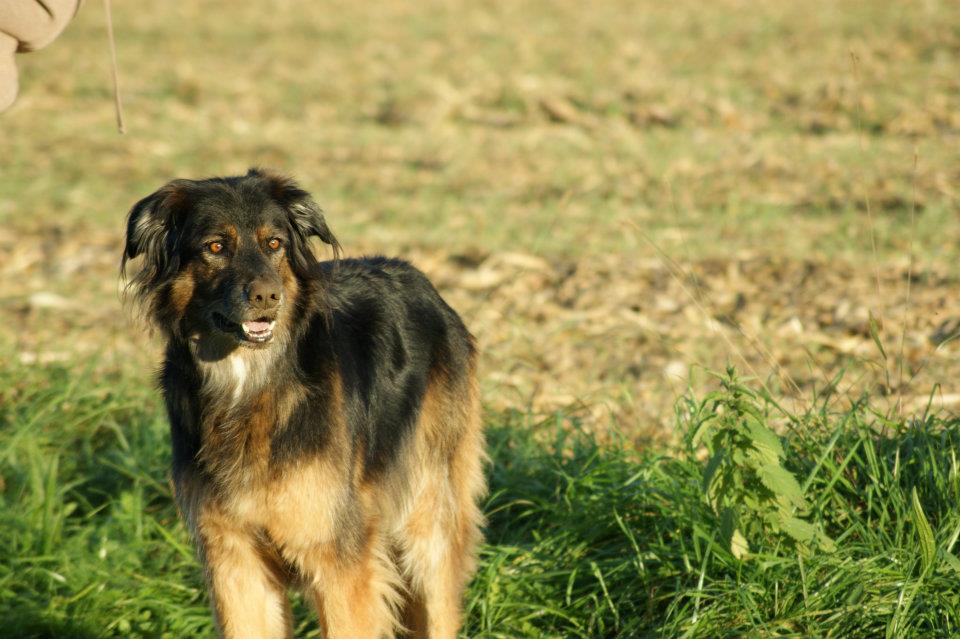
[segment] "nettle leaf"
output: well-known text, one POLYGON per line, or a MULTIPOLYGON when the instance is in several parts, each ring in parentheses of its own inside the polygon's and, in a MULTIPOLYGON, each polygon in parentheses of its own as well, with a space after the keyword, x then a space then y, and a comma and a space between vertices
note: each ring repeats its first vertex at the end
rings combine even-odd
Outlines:
POLYGON ((736 509, 731 507, 726 507, 720 514, 720 528, 721 538, 725 541, 729 541, 738 527, 738 517, 736 509))
POLYGON ((738 466, 744 466, 748 460, 744 452, 740 449, 734 449, 730 456, 733 463, 738 466))
POLYGON ((777 495, 777 497, 796 507, 804 505, 805 501, 801 487, 792 474, 780 465, 776 464, 768 464, 758 469, 758 476, 763 485, 777 495))
POLYGON ((833 539, 821 530, 818 529, 816 537, 816 543, 821 550, 828 553, 833 553, 836 549, 836 545, 833 539))
POLYGON ((776 464, 784 457, 784 452, 779 437, 770 429, 755 419, 749 418, 745 420, 750 432, 753 447, 762 455, 764 461, 769 464, 776 464))
POLYGON ((711 419, 703 419, 697 426, 693 434, 690 439, 691 445, 696 447, 700 445, 701 440, 708 431, 711 424, 711 419))
POLYGON ((731 554, 738 560, 747 556, 749 552, 749 544, 739 528, 738 514, 736 509, 731 507, 726 507, 721 514, 720 529, 721 538, 725 544, 729 546, 731 554))
POLYGON ((742 415, 752 417, 758 421, 763 421, 763 416, 760 410, 752 403, 741 399, 736 401, 734 404, 736 411, 742 415))
POLYGON ((780 530, 803 547, 815 547, 824 552, 831 553, 836 549, 835 543, 822 529, 820 525, 812 523, 788 513, 781 511, 782 518, 779 524, 780 530))
POLYGON ((762 519, 768 526, 779 530, 781 526, 782 520, 785 515, 782 510, 768 510, 763 514, 762 519))
POLYGON ((722 402, 726 395, 724 391, 717 390, 708 393, 703 396, 702 405, 716 404, 722 402))
POLYGON ((731 552, 735 558, 740 559, 747 558, 750 551, 749 545, 746 539, 739 530, 734 530, 733 534, 731 538, 730 547, 731 552))
POLYGON ((787 516, 782 519, 780 524, 782 531, 795 540, 801 543, 808 543, 814 540, 818 532, 816 526, 797 517, 793 516, 787 516))
POLYGON ((717 451, 725 447, 727 435, 726 431, 721 429, 717 431, 711 439, 711 443, 710 450, 717 451))

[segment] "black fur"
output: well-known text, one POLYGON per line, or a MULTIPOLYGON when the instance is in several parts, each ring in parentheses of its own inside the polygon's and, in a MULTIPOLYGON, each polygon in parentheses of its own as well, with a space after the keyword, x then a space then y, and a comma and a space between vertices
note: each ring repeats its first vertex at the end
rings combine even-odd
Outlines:
POLYGON ((333 345, 334 359, 340 365, 353 439, 364 448, 364 475, 377 473, 389 464, 404 438, 415 423, 430 375, 448 376, 453 371, 467 370, 472 347, 465 329, 457 316, 443 301, 425 276, 404 261, 377 257, 343 262, 334 270, 327 265, 328 291, 333 320, 330 331, 321 340, 333 345))

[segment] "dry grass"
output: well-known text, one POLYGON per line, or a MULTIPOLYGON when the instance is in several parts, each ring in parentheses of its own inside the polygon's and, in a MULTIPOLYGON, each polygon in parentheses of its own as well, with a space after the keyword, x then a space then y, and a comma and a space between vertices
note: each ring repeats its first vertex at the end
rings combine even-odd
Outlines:
POLYGON ((603 427, 613 415, 637 437, 660 436, 690 365, 718 366, 742 356, 771 385, 793 378, 803 393, 846 368, 840 395, 876 388, 913 406, 939 380, 945 406, 960 399, 956 348, 947 339, 960 323, 960 306, 955 298, 960 159, 960 5, 943 0, 911 4, 844 2, 604 2, 453 3, 226 3, 115 3, 114 19, 129 134, 115 134, 104 18, 97 3, 88 3, 65 35, 47 50, 19 58, 24 86, 20 100, 0 121, 0 319, 9 329, 0 340, 0 356, 28 362, 98 354, 103 367, 128 367, 146 381, 153 354, 120 310, 115 277, 123 215, 133 201, 171 177, 237 172, 257 163, 291 172, 317 194, 348 251, 407 254, 436 279, 485 344, 485 398, 495 406, 533 406, 538 413, 582 401, 587 423, 603 427), (869 335, 869 310, 884 320, 885 362, 869 335), (905 388, 893 372, 905 326, 905 388), (910 304, 904 302, 911 242, 916 252, 910 304), (644 235, 681 266, 674 274, 644 235))

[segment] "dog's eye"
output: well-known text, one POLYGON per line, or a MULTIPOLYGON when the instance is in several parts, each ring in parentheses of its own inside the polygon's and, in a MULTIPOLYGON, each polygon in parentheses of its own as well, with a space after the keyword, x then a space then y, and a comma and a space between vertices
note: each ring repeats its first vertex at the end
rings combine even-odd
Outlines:
POLYGON ((214 254, 218 254, 221 253, 224 247, 223 243, 218 241, 214 241, 207 244, 207 247, 210 252, 214 254))
POLYGON ((279 249, 281 245, 281 240, 278 238, 272 238, 267 242, 267 246, 272 250, 275 251, 279 249))

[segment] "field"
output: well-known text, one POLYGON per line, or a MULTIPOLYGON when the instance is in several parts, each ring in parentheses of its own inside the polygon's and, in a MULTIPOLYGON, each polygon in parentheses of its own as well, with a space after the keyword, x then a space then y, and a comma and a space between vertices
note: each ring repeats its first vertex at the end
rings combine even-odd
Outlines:
MULTIPOLYGON (((234 3, 206 0, 192 3, 113 4, 126 135, 116 133, 105 22, 100 3, 88 2, 65 34, 46 50, 17 57, 23 86, 15 107, 0 116, 0 323, 0 536, 0 620, 14 637, 183 637, 212 633, 198 566, 171 503, 164 418, 150 380, 160 347, 121 305, 117 275, 124 215, 133 202, 173 177, 201 177, 268 165, 296 176, 322 205, 347 254, 383 253, 405 255, 428 273, 481 342, 483 392, 491 448, 489 526, 464 637, 956 636, 960 631, 958 471, 960 332, 960 5, 954 2, 627 2, 421 2, 234 3)), ((320 636, 304 606, 298 607, 298 637, 320 636)))

